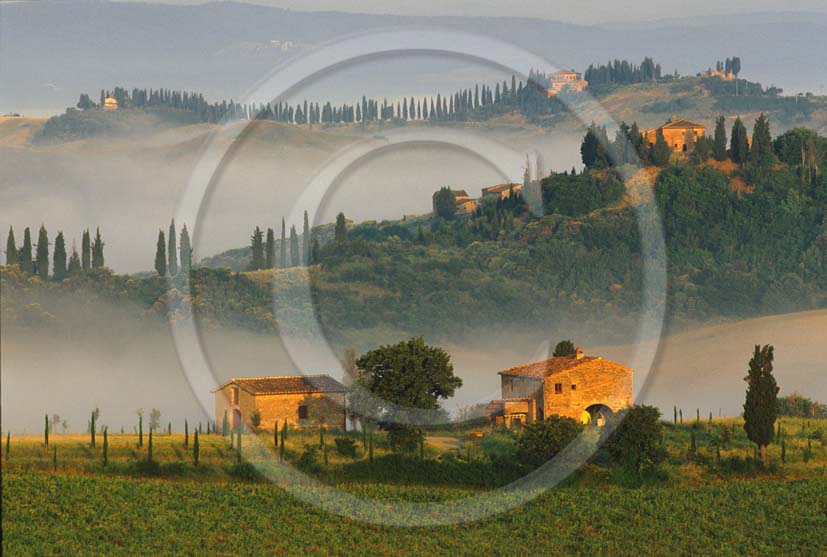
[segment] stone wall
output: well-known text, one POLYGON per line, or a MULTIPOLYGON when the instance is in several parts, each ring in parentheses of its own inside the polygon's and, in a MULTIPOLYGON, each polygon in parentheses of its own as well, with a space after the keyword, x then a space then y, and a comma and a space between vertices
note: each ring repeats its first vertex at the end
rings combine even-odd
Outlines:
POLYGON ((251 426, 251 418, 255 410, 260 411, 261 421, 258 428, 271 429, 277 421, 280 427, 286 418, 289 425, 293 427, 311 426, 316 427, 321 423, 334 428, 345 429, 345 393, 314 393, 253 395, 239 388, 239 400, 237 405, 231 405, 231 384, 215 392, 215 419, 217 427, 221 428, 225 410, 233 428, 233 410, 240 410, 242 420, 246 425, 251 426), (307 420, 299 420, 299 406, 307 406, 307 420))
POLYGON ((594 405, 604 405, 616 412, 634 404, 632 387, 633 377, 633 369, 600 359, 582 364, 572 369, 547 376, 544 380, 544 411, 545 417, 556 414, 573 418, 579 420, 586 409, 594 405), (554 389, 558 383, 561 387, 561 393, 557 394, 554 389))

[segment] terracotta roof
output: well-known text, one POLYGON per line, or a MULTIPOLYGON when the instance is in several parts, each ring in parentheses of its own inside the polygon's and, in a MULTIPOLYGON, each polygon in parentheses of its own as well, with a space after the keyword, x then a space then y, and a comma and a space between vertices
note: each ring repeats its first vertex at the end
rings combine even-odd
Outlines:
POLYGON ((631 371, 631 368, 594 356, 583 356, 578 359, 574 356, 562 356, 511 368, 497 372, 502 375, 530 377, 538 379, 542 379, 550 375, 564 371, 570 370, 588 363, 599 361, 601 364, 616 368, 623 368, 631 371))
POLYGON ((672 119, 660 127, 663 128, 682 129, 689 128, 704 128, 705 126, 690 121, 685 119, 679 119, 675 118, 677 119, 672 119))
POLYGON ((220 390, 231 384, 236 384, 242 389, 252 394, 279 394, 325 392, 335 393, 346 392, 346 387, 328 375, 298 375, 296 376, 276 376, 245 378, 232 378, 217 388, 213 392, 220 390))
POLYGON ((458 198, 468 198, 469 196, 466 190, 462 189, 460 190, 451 190, 455 197, 458 198))
POLYGON ((522 184, 502 183, 504 184, 500 184, 483 188, 481 189, 485 193, 498 193, 509 190, 512 188, 516 191, 522 188, 522 184))

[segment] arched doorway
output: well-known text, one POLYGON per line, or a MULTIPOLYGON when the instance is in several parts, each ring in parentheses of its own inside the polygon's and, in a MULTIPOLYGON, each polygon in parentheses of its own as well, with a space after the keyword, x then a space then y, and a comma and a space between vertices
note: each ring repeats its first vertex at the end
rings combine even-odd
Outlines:
POLYGON ((603 404, 595 404, 588 407, 582 412, 580 420, 582 424, 592 424, 599 427, 603 426, 613 413, 609 407, 603 404))
POLYGON ((242 424, 242 417, 240 409, 234 409, 232 415, 232 428, 236 430, 240 428, 242 424))

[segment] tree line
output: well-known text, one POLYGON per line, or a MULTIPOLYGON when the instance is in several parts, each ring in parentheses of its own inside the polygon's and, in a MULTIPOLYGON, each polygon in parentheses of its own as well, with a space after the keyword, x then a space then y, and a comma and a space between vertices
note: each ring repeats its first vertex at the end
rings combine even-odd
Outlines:
POLYGON ((116 87, 112 90, 101 90, 99 105, 86 93, 81 94, 76 107, 82 110, 90 110, 102 107, 106 98, 111 97, 117 101, 119 108, 171 108, 190 112, 203 122, 213 123, 226 120, 267 120, 306 125, 388 121, 462 121, 486 118, 514 108, 529 112, 537 112, 539 104, 564 106, 557 101, 547 98, 540 79, 531 79, 525 84, 512 75, 510 83, 506 80, 492 87, 484 84, 459 90, 450 95, 425 96, 421 98, 406 97, 395 103, 384 100, 369 99, 365 96, 355 103, 335 105, 328 101, 324 103, 303 101, 294 105, 283 102, 258 104, 237 103, 233 100, 210 103, 199 93, 162 89, 145 89, 116 87))
POLYGON ((51 256, 51 275, 50 271, 50 245, 48 233, 44 225, 40 226, 37 243, 33 245, 30 228, 25 228, 21 247, 17 248, 13 227, 9 229, 6 246, 6 266, 17 265, 21 271, 44 280, 51 278, 56 281, 61 281, 70 276, 77 275, 82 271, 104 267, 104 246, 98 227, 94 239, 91 238, 89 230, 85 229, 82 234, 81 253, 79 255, 73 240, 71 255, 67 257, 66 243, 63 232, 59 230, 55 239, 51 256))
POLYGON ((584 74, 584 79, 588 81, 590 85, 619 84, 629 84, 656 81, 662 78, 662 70, 661 65, 654 62, 652 58, 647 57, 638 65, 625 60, 616 59, 604 65, 589 65, 584 74))

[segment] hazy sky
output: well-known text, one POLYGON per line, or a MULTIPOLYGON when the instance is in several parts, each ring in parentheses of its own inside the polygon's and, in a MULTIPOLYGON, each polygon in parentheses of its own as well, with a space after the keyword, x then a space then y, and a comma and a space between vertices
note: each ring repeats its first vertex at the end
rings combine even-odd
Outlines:
MULTIPOLYGON (((256 0, 252 3, 305 11, 314 10, 323 10, 410 15, 467 15, 539 17, 546 19, 587 24, 639 21, 678 17, 769 12, 790 12, 811 11, 827 13, 827 0, 730 0, 724 4, 717 0, 521 0, 517 2, 504 2, 500 0, 268 0, 256 0)), ((203 3, 203 0, 155 0, 168 3, 185 4, 203 3)))

